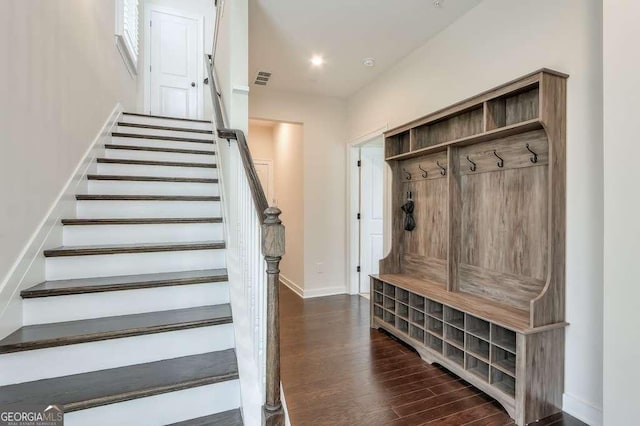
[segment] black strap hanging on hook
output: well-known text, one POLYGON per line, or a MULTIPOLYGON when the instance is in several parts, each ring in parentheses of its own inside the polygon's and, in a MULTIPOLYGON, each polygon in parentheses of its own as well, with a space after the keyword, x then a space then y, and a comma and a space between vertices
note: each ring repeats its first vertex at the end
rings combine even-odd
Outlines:
POLYGON ((493 151, 494 155, 500 160, 497 163, 497 164, 499 168, 503 168, 504 166, 504 160, 497 154, 496 150, 493 151))
POLYGON ((475 172, 477 168, 477 167, 476 163, 471 160, 468 155, 466 157, 467 161, 472 165, 468 168, 470 168, 470 171, 475 172))
POLYGON ((404 169, 402 169, 405 174, 406 174, 406 179, 411 181, 412 177, 411 173, 407 171, 407 170, 403 168, 404 169))
POLYGON ((526 144, 526 148, 532 155, 533 153, 533 157, 530 157, 530 159, 531 163, 535 163, 534 164, 538 162, 538 154, 536 153, 531 149, 529 144, 526 144))
POLYGON ((418 165, 418 168, 423 172, 422 175, 423 178, 427 178, 428 174, 428 171, 422 168, 421 165, 418 165))
POLYGON ((436 161, 437 166, 441 169, 440 174, 443 176, 447 175, 446 174, 446 168, 440 165, 439 162, 440 161, 436 161))

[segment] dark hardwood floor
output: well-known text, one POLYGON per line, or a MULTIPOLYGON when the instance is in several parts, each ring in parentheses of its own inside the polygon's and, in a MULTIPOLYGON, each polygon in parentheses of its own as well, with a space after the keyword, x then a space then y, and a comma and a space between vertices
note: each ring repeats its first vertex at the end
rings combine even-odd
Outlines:
MULTIPOLYGON (((412 425, 493 426, 513 425, 512 420, 494 400, 437 365, 427 365, 414 351, 382 332, 369 328, 369 303, 365 298, 343 295, 303 300, 285 286, 281 286, 281 345, 282 381, 292 426, 327 425, 336 426, 381 425, 408 426, 412 425)), ((535 423, 534 426, 587 426, 566 414, 560 414, 535 423)))

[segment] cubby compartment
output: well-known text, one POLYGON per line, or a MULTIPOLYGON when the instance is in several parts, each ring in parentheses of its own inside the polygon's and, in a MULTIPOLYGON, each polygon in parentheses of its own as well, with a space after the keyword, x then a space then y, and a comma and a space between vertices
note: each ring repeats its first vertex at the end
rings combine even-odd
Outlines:
POLYGON ((409 304, 409 292, 406 290, 400 288, 396 288, 396 292, 395 296, 396 300, 403 303, 407 305, 409 304))
POLYGON ((382 294, 377 292, 374 292, 373 295, 373 300, 374 304, 381 305, 382 307, 384 298, 382 294))
POLYGON ((413 309, 414 308, 423 312, 425 312, 425 298, 419 295, 412 293, 410 293, 410 305, 413 309))
POLYGON ((501 348, 494 345, 492 348, 491 363, 498 367, 502 370, 515 376, 516 368, 516 355, 501 348))
POLYGON ((372 279, 373 281, 373 287, 374 291, 378 292, 383 293, 384 285, 382 281, 376 279, 372 279))
POLYGON ((487 361, 489 361, 490 350, 490 346, 488 342, 473 335, 467 333, 466 338, 466 351, 470 353, 487 361))
POLYGON ((483 380, 488 382, 489 378, 489 364, 471 355, 467 354, 466 357, 466 370, 483 380))
POLYGON ((416 326, 410 323, 409 328, 409 336, 414 339, 420 342, 424 342, 425 333, 423 329, 416 326))
POLYGON ((458 345, 460 348, 464 348, 464 332, 461 330, 448 324, 444 324, 444 335, 445 341, 458 345))
POLYGON ((422 312, 413 308, 410 308, 409 315, 409 319, 411 323, 419 326, 423 328, 424 328, 425 324, 425 314, 422 312))
POLYGON ((409 334, 409 322, 397 316, 396 317, 396 328, 401 332, 405 334, 409 334))
POLYGON ((391 136, 387 137, 385 141, 385 157, 387 158, 402 154, 408 153, 410 150, 410 133, 407 129, 407 131, 391 136))
POLYGON ((473 335, 488 341, 490 338, 490 324, 489 322, 468 314, 467 313, 466 318, 465 330, 469 333, 473 335))
POLYGON ((398 302, 396 302, 396 315, 402 318, 407 319, 409 318, 409 307, 406 305, 402 303, 398 302))
POLYGON ((449 360, 461 366, 465 365, 464 364, 464 351, 455 346, 445 342, 444 345, 444 356, 449 360))
POLYGON ((374 317, 381 319, 383 319, 383 314, 384 310, 380 307, 376 305, 375 307, 374 305, 373 311, 374 317))
POLYGON ((391 298, 385 296, 384 299, 383 304, 384 308, 394 311, 395 309, 395 300, 391 298))
POLYGON ((486 119, 486 130, 489 131, 535 119, 539 117, 539 92, 538 83, 517 92, 513 92, 508 95, 488 101, 486 105, 487 110, 486 119))
POLYGON ((515 332, 499 326, 493 324, 491 334, 491 343, 500 347, 514 354, 516 353, 516 334, 515 332))
POLYGON ((395 298, 395 293, 396 287, 390 284, 386 283, 384 283, 384 295, 393 298, 395 298))
POLYGON ((427 300, 427 314, 435 318, 442 320, 443 316, 443 306, 441 303, 435 302, 431 300, 427 300))
POLYGON ((456 309, 444 305, 444 321, 449 324, 464 330, 464 313, 456 309))
POLYGON ((443 340, 437 337, 430 334, 427 334, 425 340, 426 346, 439 353, 442 354, 443 348, 443 340))
POLYGON ((512 397, 515 397, 515 378, 505 373, 498 369, 491 367, 491 384, 498 389, 504 393, 512 397))
POLYGON ((426 329, 433 334, 434 334, 441 337, 443 336, 443 325, 442 321, 438 320, 435 318, 431 317, 427 317, 426 324, 426 329))
POLYGON ((483 131, 483 110, 482 106, 477 106, 467 110, 463 111, 444 119, 419 126, 412 130, 414 133, 414 145, 413 150, 420 149, 482 133, 483 131))
POLYGON ((383 314, 383 320, 387 323, 395 327, 395 315, 390 312, 385 310, 383 314))

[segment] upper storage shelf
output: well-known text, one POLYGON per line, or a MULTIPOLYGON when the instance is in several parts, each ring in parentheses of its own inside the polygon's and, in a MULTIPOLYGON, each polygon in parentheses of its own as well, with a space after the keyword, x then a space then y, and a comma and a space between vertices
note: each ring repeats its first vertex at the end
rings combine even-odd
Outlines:
POLYGON ((389 131, 385 133, 386 141, 385 155, 387 160, 400 160, 446 150, 448 146, 463 146, 497 138, 510 136, 542 128, 540 120, 541 97, 540 83, 542 74, 546 73, 566 77, 566 75, 553 71, 544 69, 454 105, 389 131))

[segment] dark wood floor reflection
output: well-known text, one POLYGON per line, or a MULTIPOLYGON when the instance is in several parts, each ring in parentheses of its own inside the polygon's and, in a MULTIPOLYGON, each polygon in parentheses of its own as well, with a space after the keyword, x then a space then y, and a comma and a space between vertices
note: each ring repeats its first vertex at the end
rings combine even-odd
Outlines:
MULTIPOLYGON (((343 295, 303 300, 285 286, 281 286, 281 341, 282 381, 292 426, 324 425, 339 426, 399 425, 500 426, 513 424, 510 418, 494 400, 442 368, 424 363, 416 353, 384 333, 369 328, 369 305, 367 300, 360 297, 343 295)), ((538 426, 587 426, 566 414, 552 417, 534 424, 538 426)))

